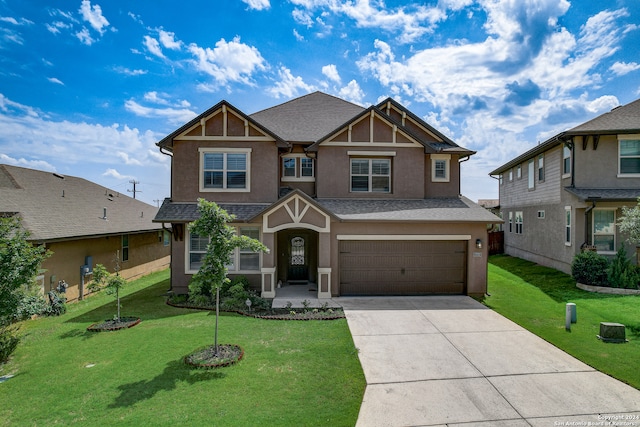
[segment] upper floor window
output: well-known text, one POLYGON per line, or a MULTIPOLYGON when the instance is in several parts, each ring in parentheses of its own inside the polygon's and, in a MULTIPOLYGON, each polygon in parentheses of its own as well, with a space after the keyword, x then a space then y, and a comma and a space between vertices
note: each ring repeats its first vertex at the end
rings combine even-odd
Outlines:
POLYGON ((542 154, 538 156, 538 164, 537 168, 538 174, 538 181, 544 181, 544 154, 543 156, 542 154))
POLYGON ((200 182, 200 191, 216 191, 247 192, 250 188, 250 155, 251 149, 226 149, 200 148, 201 161, 200 182))
POLYGON ((563 145, 563 175, 569 175, 571 172, 571 150, 567 145, 563 145))
POLYGON ((303 155, 290 155, 292 156, 282 157, 282 181, 314 181, 314 176, 315 172, 314 167, 314 160, 303 155))
POLYGON ((535 163, 533 159, 530 159, 528 163, 528 188, 530 189, 534 189, 535 187, 535 163))
POLYGON ((509 181, 513 181, 513 169, 510 169, 508 173, 508 179, 509 181))
POLYGON ((635 135, 632 139, 620 139, 619 144, 619 175, 636 175, 640 174, 640 136, 635 135))
POLYGON ((449 182, 450 178, 450 160, 451 156, 448 154, 431 154, 432 168, 432 182, 449 182))
POLYGON ((350 188, 352 192, 378 192, 389 193, 391 186, 391 163, 390 159, 374 159, 352 158, 350 162, 350 167, 351 183, 350 188))
POLYGON ((516 177, 517 179, 521 179, 522 177, 522 169, 520 163, 516 168, 516 177))

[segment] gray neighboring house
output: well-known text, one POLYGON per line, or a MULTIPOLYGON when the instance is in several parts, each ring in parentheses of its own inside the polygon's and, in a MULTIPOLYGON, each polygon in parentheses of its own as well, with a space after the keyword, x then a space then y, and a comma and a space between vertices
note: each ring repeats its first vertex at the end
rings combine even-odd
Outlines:
MULTIPOLYGON (((54 253, 42 265, 43 270, 38 279, 43 293, 56 288, 59 282, 64 280, 68 284, 67 297, 71 301, 80 297, 83 280, 88 283, 92 275, 81 276, 82 266, 86 265, 90 272, 96 264, 103 264, 110 272, 114 272, 116 252, 118 253, 122 276, 128 279, 168 267, 170 260, 169 236, 159 224, 152 222, 158 208, 81 178, 19 167, 0 164, 0 216, 17 216, 21 218, 23 226, 31 233, 30 242, 37 245, 43 245, 54 253)), ((86 295, 88 291, 85 286, 81 294, 86 295)))
POLYGON ((492 171, 490 175, 499 178, 500 213, 504 220, 504 237, 505 253, 525 259, 569 273, 574 256, 586 248, 607 256, 613 256, 621 245, 625 245, 628 254, 636 255, 636 247, 628 244, 616 225, 623 206, 634 207, 640 194, 640 99, 626 105, 617 107, 610 111, 567 131, 560 133, 492 171))

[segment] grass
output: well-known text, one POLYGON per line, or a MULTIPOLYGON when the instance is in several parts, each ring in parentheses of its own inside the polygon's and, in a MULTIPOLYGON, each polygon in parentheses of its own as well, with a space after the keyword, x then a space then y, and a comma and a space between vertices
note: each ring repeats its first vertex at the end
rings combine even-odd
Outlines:
POLYGON ((85 331, 90 324, 114 317, 116 307, 113 297, 99 294, 69 306, 68 312, 61 317, 36 319, 22 323, 22 341, 9 363, 0 368, 0 375, 14 374, 13 378, 0 384, 0 426, 98 425, 103 426, 170 426, 181 425, 254 426, 354 426, 366 385, 354 345, 345 319, 307 322, 262 320, 233 314, 222 314, 220 318, 219 343, 239 344, 246 351, 243 360, 236 365, 214 370, 192 370, 183 363, 184 356, 213 342, 215 316, 211 312, 176 308, 165 305, 163 295, 168 288, 168 271, 143 277, 123 288, 122 315, 142 317, 142 322, 131 329, 98 333, 85 331))
POLYGON ((621 296, 590 293, 577 288, 571 276, 521 259, 502 255, 496 255, 489 258, 489 276, 488 291, 490 296, 485 298, 484 304, 582 361, 600 371, 640 389, 640 296, 621 296), (626 325, 626 336, 629 342, 624 344, 605 343, 597 339, 600 322, 614 322, 626 325), (571 331, 565 331, 565 307, 568 302, 576 303, 577 322, 571 326, 571 331))

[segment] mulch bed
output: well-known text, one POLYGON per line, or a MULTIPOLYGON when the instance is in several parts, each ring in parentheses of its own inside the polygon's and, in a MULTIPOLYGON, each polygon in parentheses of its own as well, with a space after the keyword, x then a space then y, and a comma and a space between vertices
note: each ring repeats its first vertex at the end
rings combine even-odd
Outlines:
MULTIPOLYGON (((249 311, 245 310, 234 310, 220 309, 221 312, 236 313, 245 316, 270 320, 333 320, 345 318, 343 310, 334 308, 329 310, 315 309, 310 308, 305 311, 304 309, 286 309, 258 310, 249 311)), ((187 302, 181 303, 172 303, 168 298, 166 303, 172 307, 192 309, 215 311, 215 307, 194 305, 187 302)))
POLYGON ((113 331, 130 328, 140 323, 142 319, 135 317, 122 317, 118 320, 110 319, 100 323, 95 323, 87 328, 88 331, 97 332, 113 331))
POLYGON ((184 362, 191 367, 209 369, 223 367, 232 365, 238 362, 243 358, 244 352, 240 346, 233 344, 219 344, 217 354, 216 354, 214 345, 207 346, 192 353, 184 358, 184 362))

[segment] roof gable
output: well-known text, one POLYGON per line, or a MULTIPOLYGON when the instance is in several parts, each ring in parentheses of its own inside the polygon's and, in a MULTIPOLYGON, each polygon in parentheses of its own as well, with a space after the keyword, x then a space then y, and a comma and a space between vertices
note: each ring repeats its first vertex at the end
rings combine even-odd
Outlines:
POLYGON ((227 102, 223 100, 164 138, 155 145, 171 151, 175 140, 205 140, 209 139, 222 140, 255 140, 274 141, 281 146, 289 146, 283 140, 266 128, 227 102))
POLYGON ((608 112, 573 128, 566 132, 567 135, 602 134, 613 134, 636 133, 640 133, 640 98, 626 105, 617 107, 608 112))

